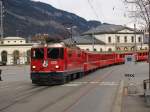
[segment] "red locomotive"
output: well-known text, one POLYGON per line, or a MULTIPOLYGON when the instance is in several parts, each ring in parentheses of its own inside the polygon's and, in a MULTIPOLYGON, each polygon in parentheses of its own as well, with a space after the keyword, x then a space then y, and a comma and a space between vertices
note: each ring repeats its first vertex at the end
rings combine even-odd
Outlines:
MULTIPOLYGON (((68 47, 62 44, 54 44, 50 45, 41 45, 33 46, 31 50, 31 77, 32 83, 39 84, 64 84, 64 83, 73 79, 82 77, 84 75, 89 72, 97 69, 100 68, 116 64, 124 63, 124 59, 125 55, 133 55, 133 53, 105 53, 91 52, 80 50, 79 48, 75 47, 68 47)), ((136 52, 136 57, 137 61, 143 61, 147 59, 148 57, 148 53, 146 52, 136 52)))

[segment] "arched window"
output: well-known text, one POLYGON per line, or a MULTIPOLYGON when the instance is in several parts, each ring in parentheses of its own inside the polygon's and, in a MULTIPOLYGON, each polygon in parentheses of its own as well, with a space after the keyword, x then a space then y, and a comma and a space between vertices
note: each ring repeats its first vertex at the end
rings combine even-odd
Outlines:
POLYGON ((19 51, 17 50, 16 49, 13 53, 13 64, 20 64, 19 55, 19 51))
POLYGON ((121 50, 120 47, 117 47, 117 51, 121 50))
POLYGON ((126 47, 123 49, 126 51, 128 51, 128 48, 126 47))
POLYGON ((141 41, 141 37, 139 37, 138 40, 139 44, 141 41))
POLYGON ((3 64, 6 65, 7 61, 7 55, 8 55, 7 51, 2 51, 1 54, 1 59, 3 64))
POLYGON ((136 47, 131 47, 131 51, 134 51, 134 48, 136 47))

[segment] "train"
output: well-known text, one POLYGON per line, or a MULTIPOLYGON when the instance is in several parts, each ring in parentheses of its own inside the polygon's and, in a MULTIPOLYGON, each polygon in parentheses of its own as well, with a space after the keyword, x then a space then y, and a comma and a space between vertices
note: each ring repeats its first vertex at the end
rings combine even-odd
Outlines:
POLYGON ((146 61, 148 58, 148 53, 147 51, 135 52, 115 52, 107 53, 93 52, 82 50, 79 48, 75 46, 67 46, 61 43, 56 43, 54 44, 36 45, 31 48, 31 74, 30 72, 31 79, 33 84, 59 84, 63 84, 70 81, 75 79, 80 78, 86 75, 90 72, 94 71, 101 68, 113 65, 122 64, 125 62, 125 56, 128 55, 135 55, 136 59, 136 61, 146 61))

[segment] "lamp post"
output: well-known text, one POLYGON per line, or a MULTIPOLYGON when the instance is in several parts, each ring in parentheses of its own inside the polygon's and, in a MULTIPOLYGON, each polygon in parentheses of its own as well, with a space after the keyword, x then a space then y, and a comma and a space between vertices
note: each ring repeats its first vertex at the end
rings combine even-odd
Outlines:
POLYGON ((70 36, 72 44, 74 45, 75 42, 73 38, 73 29, 77 28, 77 26, 72 26, 68 28, 65 28, 70 31, 70 36))

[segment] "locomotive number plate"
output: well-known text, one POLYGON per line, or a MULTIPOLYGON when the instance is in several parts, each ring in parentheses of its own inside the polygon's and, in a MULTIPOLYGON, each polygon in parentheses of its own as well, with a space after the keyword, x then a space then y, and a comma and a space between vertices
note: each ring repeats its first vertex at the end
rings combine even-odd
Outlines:
POLYGON ((57 64, 57 61, 51 61, 51 64, 57 64))

